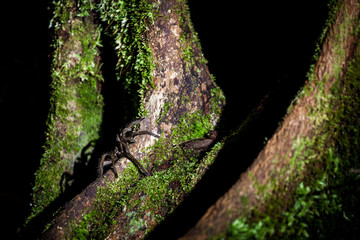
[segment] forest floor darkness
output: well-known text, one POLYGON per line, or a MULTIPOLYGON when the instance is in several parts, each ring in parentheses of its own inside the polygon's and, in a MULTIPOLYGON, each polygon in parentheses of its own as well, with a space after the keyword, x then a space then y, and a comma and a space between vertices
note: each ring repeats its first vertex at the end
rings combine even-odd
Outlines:
MULTIPOLYGON (((184 234, 217 198, 223 195, 255 158, 263 146, 265 138, 270 138, 284 115, 291 101, 306 79, 306 74, 312 61, 316 41, 320 35, 327 16, 327 0, 283 1, 251 1, 240 5, 220 4, 216 1, 203 1, 189 0, 191 18, 200 40, 211 73, 216 77, 216 81, 226 94, 227 102, 219 127, 219 132, 225 135, 240 125, 250 112, 266 94, 270 94, 269 103, 261 118, 252 125, 238 141, 239 148, 247 151, 229 152, 229 156, 240 156, 244 161, 216 163, 197 188, 172 216, 148 238, 159 239, 165 235, 171 240, 184 234)), ((13 13, 11 17, 1 15, 1 21, 3 25, 1 43, 3 53, 0 67, 2 75, 0 82, 0 125, 2 140, 0 205, 2 221, 6 223, 0 227, 11 237, 15 237, 17 229, 21 226, 29 210, 31 187, 35 171, 41 158, 46 119, 49 108, 50 59, 50 31, 48 27, 50 13, 47 9, 48 0, 15 2, 9 1, 3 7, 4 11, 13 13)), ((115 122, 104 135, 113 136, 111 129, 117 127, 115 122)), ((112 115, 113 110, 108 108, 104 114, 112 115)), ((110 100, 113 96, 104 96, 110 100)))

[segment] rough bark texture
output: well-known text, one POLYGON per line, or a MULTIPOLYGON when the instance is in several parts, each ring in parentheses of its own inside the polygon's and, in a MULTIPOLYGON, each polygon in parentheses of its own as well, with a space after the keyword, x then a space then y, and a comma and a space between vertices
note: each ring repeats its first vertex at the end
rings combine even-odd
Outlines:
MULTIPOLYGON (((354 50, 358 45, 358 35, 359 1, 349 0, 343 0, 338 3, 338 9, 333 22, 329 28, 313 73, 304 89, 308 89, 308 93, 300 95, 292 109, 287 115, 279 128, 260 153, 249 169, 241 175, 239 179, 228 192, 215 203, 198 222, 182 239, 207 239, 224 233, 235 219, 248 214, 250 209, 264 209, 265 199, 259 192, 259 186, 265 186, 278 178, 285 179, 279 176, 285 172, 280 170, 289 168, 289 162, 293 159, 298 160, 296 154, 300 151, 296 144, 303 139, 313 139, 322 125, 328 121, 327 116, 316 115, 314 119, 311 115, 324 112, 319 100, 325 92, 325 99, 329 96, 332 88, 340 89, 343 85, 348 63, 354 56, 354 50), (246 199, 247 205, 243 200, 246 199)), ((291 193, 294 183, 283 181, 278 183, 280 188, 291 193)), ((287 198, 283 196, 284 206, 287 198)), ((267 190, 271 192, 272 188, 267 190)))
POLYGON ((72 1, 67 1, 62 9, 55 7, 54 11, 55 15, 51 24, 55 24, 53 45, 54 49, 51 75, 52 79, 51 107, 48 117, 47 125, 46 142, 44 146, 45 151, 41 160, 40 166, 35 175, 36 176, 33 190, 32 213, 27 221, 31 220, 56 201, 63 192, 67 190, 73 180, 74 168, 75 164, 81 164, 84 168, 88 163, 88 157, 93 149, 92 143, 98 139, 98 132, 101 122, 103 102, 99 87, 102 80, 100 69, 100 60, 98 48, 99 42, 99 30, 94 23, 94 19, 90 16, 84 17, 78 16, 82 13, 76 9, 76 3, 72 1), (64 19, 60 19, 59 13, 64 11, 68 13, 64 19))
POLYGON ((71 230, 69 227, 72 221, 76 221, 82 218, 89 210, 89 209, 94 203, 96 196, 98 187, 104 187, 106 184, 104 178, 99 179, 91 184, 84 190, 65 205, 63 209, 56 217, 53 221, 51 226, 44 234, 42 238, 45 239, 64 239, 71 230))
POLYGON ((170 135, 173 125, 177 124, 180 116, 190 112, 201 111, 205 114, 209 114, 211 110, 210 101, 212 99, 211 90, 216 88, 211 78, 197 40, 189 18, 185 4, 174 1, 167 1, 160 4, 159 9, 159 13, 162 17, 156 20, 149 32, 149 43, 153 53, 154 62, 156 67, 154 70, 154 81, 155 89, 150 90, 145 96, 144 105, 151 113, 152 123, 161 118, 159 129, 163 130, 166 136, 170 135), (162 117, 163 105, 172 105, 168 112, 163 112, 162 117))
MULTIPOLYGON (((135 158, 139 160, 153 176, 143 178, 139 178, 139 174, 127 159, 117 160, 116 167, 119 177, 115 179, 113 171, 107 171, 102 178, 97 179, 72 200, 68 202, 55 218, 43 236, 44 239, 59 239, 81 237, 100 239, 106 237, 110 239, 135 239, 142 238, 171 212, 182 200, 201 177, 216 154, 217 149, 203 158, 199 159, 199 152, 192 149, 190 145, 182 148, 176 145, 194 138, 204 138, 208 132, 214 129, 224 103, 224 98, 221 91, 213 81, 207 67, 194 31, 191 25, 185 1, 154 1, 151 5, 155 17, 153 22, 147 21, 147 31, 142 32, 143 44, 150 47, 152 55, 149 59, 154 67, 152 70, 153 84, 142 87, 140 109, 147 114, 138 129, 162 134, 162 138, 155 144, 156 138, 148 135, 143 135, 136 137, 136 143, 130 144, 130 151, 135 158), (179 163, 183 168, 176 167, 179 163)), ((104 6, 124 12, 126 19, 130 18, 134 11, 132 1, 121 6, 116 3, 104 1, 104 6)), ((113 25, 123 26, 124 18, 109 19, 108 22, 113 25)), ((123 57, 121 51, 123 35, 119 35, 115 41, 119 46, 119 58, 123 57)), ((200 140, 201 150, 205 150, 214 141, 200 140)), ((120 66, 119 71, 123 74, 124 69, 120 66)), ((138 4, 145 3, 139 0, 138 4)), ((146 15, 141 18, 146 20, 146 15)), ((114 31, 118 33, 123 31, 114 31)))

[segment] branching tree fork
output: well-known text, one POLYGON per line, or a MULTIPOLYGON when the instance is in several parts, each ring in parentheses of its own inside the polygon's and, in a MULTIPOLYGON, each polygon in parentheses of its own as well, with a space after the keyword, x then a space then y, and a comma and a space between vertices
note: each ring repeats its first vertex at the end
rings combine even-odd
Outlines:
MULTIPOLYGON (((209 72, 195 32, 192 26, 185 0, 97 0, 53 0, 53 17, 50 24, 54 30, 51 109, 48 119, 47 138, 40 167, 37 171, 33 191, 33 206, 23 234, 35 234, 44 239, 143 239, 170 214, 174 211, 192 190, 215 160, 221 160, 229 149, 238 148, 236 142, 248 122, 225 137, 217 139, 217 127, 225 102, 225 97, 209 72), (113 40, 112 50, 116 53, 117 61, 116 67, 117 77, 127 92, 129 107, 137 109, 137 116, 124 116, 124 119, 141 119, 120 130, 112 152, 95 153, 92 143, 98 141, 104 105, 101 89, 104 81, 101 69, 101 37, 105 33, 113 40), (95 154, 100 161, 100 177, 83 187, 81 191, 70 199, 65 199, 61 184, 62 176, 74 174, 74 166, 85 149, 88 155, 95 154), (111 164, 113 169, 103 172, 103 165, 111 164)), ((290 107, 282 123, 248 170, 242 174, 233 187, 215 203, 183 239, 236 238, 252 238, 293 236, 306 237, 310 226, 301 221, 298 212, 292 215, 291 207, 297 204, 297 197, 316 192, 310 190, 311 180, 321 175, 326 181, 317 180, 314 189, 319 192, 324 191, 338 171, 327 166, 339 165, 336 159, 343 159, 342 170, 349 172, 350 159, 357 159, 359 146, 358 136, 360 60, 359 36, 360 2, 356 0, 332 1, 331 13, 315 58, 316 63, 308 74, 308 80, 290 107), (250 231, 250 226, 256 226, 257 230, 250 231)), ((266 106, 267 95, 249 117, 249 122, 258 117, 266 106)), ((314 218, 310 210, 302 215, 309 221, 314 218)))
MULTIPOLYGON (((138 0, 116 1, 85 1, 62 0, 54 2, 52 24, 54 31, 54 48, 52 72, 53 86, 52 111, 49 117, 49 127, 45 153, 38 171, 34 189, 32 214, 27 221, 29 232, 34 229, 42 233, 44 239, 83 237, 99 239, 107 237, 112 238, 138 238, 143 237, 169 214, 190 191, 213 160, 219 147, 215 148, 205 155, 199 155, 215 141, 204 141, 215 127, 225 102, 222 92, 217 86, 209 72, 196 35, 191 24, 185 1, 146 1, 138 0), (77 154, 92 141, 97 139, 102 111, 102 98, 100 93, 102 84, 101 61, 99 51, 101 31, 105 31, 114 39, 113 49, 118 57, 117 76, 129 93, 132 102, 136 102, 138 113, 143 118, 137 132, 148 134, 136 134, 132 136, 119 136, 119 152, 112 152, 119 159, 114 166, 114 171, 106 171, 103 178, 98 178, 72 199, 65 206, 58 209, 56 203, 61 195, 60 179, 64 172, 71 174, 77 154), (127 160, 135 162, 145 177, 127 160), (90 133, 94 134, 92 139, 83 137, 90 133), (201 148, 192 147, 199 140, 201 148), (136 135, 136 142, 130 144, 136 135), (161 139, 153 138, 161 134, 161 139), (87 85, 91 90, 83 89, 87 85), (114 178, 115 172, 120 177, 114 178), (57 212, 51 220, 53 212, 57 212)), ((131 133, 125 129, 124 135, 131 133)), ((111 155, 105 154, 102 160, 111 155)))

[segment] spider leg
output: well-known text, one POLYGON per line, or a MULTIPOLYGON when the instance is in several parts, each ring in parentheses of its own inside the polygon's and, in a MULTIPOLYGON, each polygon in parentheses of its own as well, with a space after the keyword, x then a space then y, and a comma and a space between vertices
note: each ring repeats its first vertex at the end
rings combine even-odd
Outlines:
POLYGON ((118 178, 118 174, 115 166, 115 163, 117 159, 116 158, 116 154, 112 153, 111 155, 112 167, 113 173, 114 171, 115 178, 118 178))
POLYGON ((113 152, 115 155, 116 157, 120 152, 119 150, 118 147, 115 147, 113 152))
POLYGON ((140 131, 132 133, 133 129, 132 129, 134 125, 139 123, 145 118, 143 117, 134 121, 129 124, 119 132, 116 136, 116 142, 119 144, 112 152, 103 154, 99 162, 98 173, 100 177, 103 175, 103 169, 105 162, 106 158, 110 158, 114 174, 117 179, 118 175, 115 166, 116 161, 122 157, 126 157, 128 159, 137 167, 140 172, 146 176, 150 176, 150 174, 141 164, 130 152, 129 145, 136 142, 134 138, 135 136, 147 134, 157 138, 161 137, 149 131, 140 131))
POLYGON ((120 152, 121 155, 124 151, 124 146, 126 148, 127 147, 125 144, 125 146, 122 145, 126 143, 122 142, 119 142, 120 152))
POLYGON ((140 131, 132 133, 133 138, 134 137, 140 135, 150 135, 157 138, 160 138, 160 136, 149 131, 143 130, 145 131, 140 131))
POLYGON ((106 153, 102 155, 99 161, 98 170, 98 177, 102 177, 103 175, 103 168, 104 162, 106 158, 107 157, 111 155, 108 153, 106 153))
POLYGON ((140 171, 140 172, 146 176, 151 176, 151 175, 141 164, 130 152, 125 152, 126 159, 127 157, 140 171))
POLYGON ((128 124, 122 131, 123 135, 124 135, 124 137, 127 132, 131 132, 132 131, 132 127, 136 124, 141 122, 144 118, 144 117, 141 118, 136 120, 128 124))
POLYGON ((118 133, 116 136, 116 142, 121 142, 120 135, 118 133))
POLYGON ((123 139, 125 141, 123 142, 130 143, 135 143, 136 142, 134 138, 133 137, 132 135, 131 137, 127 137, 123 139))
POLYGON ((117 147, 114 152, 106 153, 101 156, 98 167, 98 174, 97 172, 98 177, 102 177, 103 175, 103 169, 105 162, 106 158, 110 158, 112 166, 112 169, 117 179, 118 175, 115 167, 115 163, 117 159, 117 151, 116 153, 117 147))

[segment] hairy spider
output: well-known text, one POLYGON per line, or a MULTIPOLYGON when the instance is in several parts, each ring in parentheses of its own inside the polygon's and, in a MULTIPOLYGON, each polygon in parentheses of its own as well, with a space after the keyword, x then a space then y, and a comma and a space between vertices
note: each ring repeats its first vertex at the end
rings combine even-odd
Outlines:
POLYGON ((145 118, 141 118, 132 122, 119 132, 116 137, 116 141, 118 145, 113 151, 103 154, 99 162, 99 172, 98 174, 101 178, 103 174, 103 169, 104 165, 112 164, 112 168, 117 179, 118 175, 115 166, 116 161, 123 157, 129 159, 140 171, 140 172, 146 176, 150 176, 150 174, 141 164, 130 152, 129 145, 136 142, 134 137, 147 134, 157 138, 161 137, 149 131, 139 131, 133 132, 132 128, 136 124, 141 122, 145 118), (110 158, 110 161, 104 161, 110 158))

